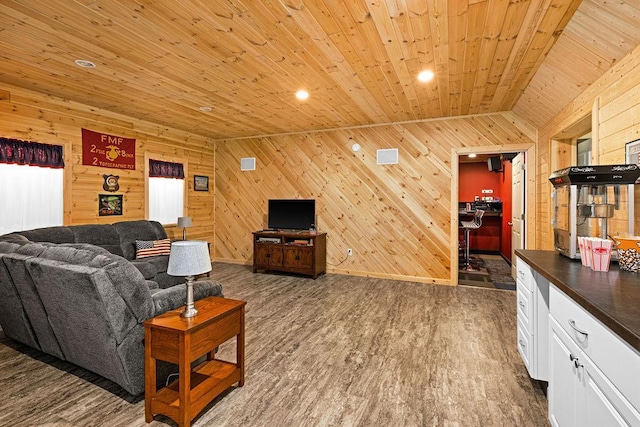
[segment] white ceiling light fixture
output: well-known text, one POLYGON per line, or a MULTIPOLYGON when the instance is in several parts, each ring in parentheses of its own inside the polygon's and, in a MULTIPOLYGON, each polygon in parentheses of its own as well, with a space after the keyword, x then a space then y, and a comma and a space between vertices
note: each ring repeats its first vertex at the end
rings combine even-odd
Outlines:
POLYGON ((472 153, 467 156, 470 158, 476 158, 477 156, 477 154, 476 153, 472 153))
POLYGON ((212 108, 208 106, 203 106, 199 107, 199 110, 203 112, 211 112, 212 110, 212 108))
POLYGON ((352 147, 351 147, 353 152, 358 152, 361 148, 360 144, 356 143, 353 143, 352 147))
POLYGON ((431 81, 434 77, 434 72, 430 70, 422 70, 418 75, 418 80, 422 82, 426 82, 431 81))
POLYGON ((309 92, 303 89, 301 89, 297 91, 295 96, 296 96, 297 99, 302 101, 306 100, 309 96, 309 92))
POLYGON ((92 62, 87 60, 78 59, 73 62, 77 65, 84 68, 94 68, 96 67, 95 63, 92 62))

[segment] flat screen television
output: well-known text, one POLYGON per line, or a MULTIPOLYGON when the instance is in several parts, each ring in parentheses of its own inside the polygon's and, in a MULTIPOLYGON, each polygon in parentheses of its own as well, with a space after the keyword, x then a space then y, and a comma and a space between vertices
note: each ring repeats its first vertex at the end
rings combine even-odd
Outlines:
POLYGON ((315 224, 315 199, 270 199, 268 202, 268 228, 276 230, 308 230, 311 224, 315 224))

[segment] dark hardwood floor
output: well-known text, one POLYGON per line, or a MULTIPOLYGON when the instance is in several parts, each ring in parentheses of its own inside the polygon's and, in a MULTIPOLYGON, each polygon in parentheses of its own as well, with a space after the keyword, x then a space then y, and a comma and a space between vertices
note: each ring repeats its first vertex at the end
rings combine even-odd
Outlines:
MULTIPOLYGON (((247 300, 246 323, 246 382, 244 387, 231 389, 213 402, 194 422, 194 426, 547 426, 547 401, 539 385, 530 380, 516 348, 516 293, 482 288, 439 286, 332 274, 320 276, 317 280, 274 274, 252 274, 248 266, 215 263, 212 277, 223 284, 225 297, 247 300)), ((134 399, 112 383, 84 370, 33 350, 0 336, 0 426, 174 426, 168 418, 157 416, 150 425, 144 422, 144 402, 141 395, 134 399)), ((235 345, 231 341, 220 348, 221 357, 234 360, 235 345)))

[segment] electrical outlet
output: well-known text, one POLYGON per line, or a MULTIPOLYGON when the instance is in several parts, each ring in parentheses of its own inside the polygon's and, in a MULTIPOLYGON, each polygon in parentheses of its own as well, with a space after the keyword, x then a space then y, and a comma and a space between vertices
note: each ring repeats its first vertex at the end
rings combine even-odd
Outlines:
POLYGON ((347 254, 348 256, 352 256, 353 255, 353 251, 352 248, 348 248, 347 250, 347 254))

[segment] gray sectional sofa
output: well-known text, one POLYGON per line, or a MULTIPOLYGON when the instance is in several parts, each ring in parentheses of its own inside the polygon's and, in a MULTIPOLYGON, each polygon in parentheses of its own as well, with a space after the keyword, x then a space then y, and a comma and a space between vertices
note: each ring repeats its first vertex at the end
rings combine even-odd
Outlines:
POLYGON ((14 239, 18 241, 47 242, 60 244, 67 243, 86 243, 101 247, 113 254, 123 257, 131 262, 143 275, 145 279, 157 282, 160 288, 167 288, 179 283, 184 283, 184 279, 170 276, 166 274, 168 263, 168 255, 163 255, 140 259, 136 259, 136 240, 149 241, 166 239, 167 235, 162 225, 157 221, 137 220, 119 222, 112 224, 93 224, 69 226, 50 227, 12 233, 1 237, 8 239, 14 239))
MULTIPOLYGON (((129 256, 136 251, 131 248, 137 238, 148 239, 152 230, 159 239, 166 235, 160 224, 147 221, 133 221, 109 225, 55 227, 0 236, 0 326, 7 337, 85 368, 111 380, 133 395, 144 393, 144 332, 143 321, 185 304, 186 295, 185 286, 171 286, 174 278, 166 274, 166 262, 144 258, 150 264, 145 267, 121 256, 129 256), (131 233, 132 229, 148 231, 137 236, 131 233), (113 230, 118 230, 119 244, 114 240, 113 230), (149 279, 144 276, 160 280, 161 284, 149 279), (83 236, 92 243, 81 242, 83 236)), ((222 285, 207 280, 196 282, 193 295, 196 300, 210 296, 222 296, 222 285)), ((160 377, 166 376, 171 366, 162 366, 160 377)))

